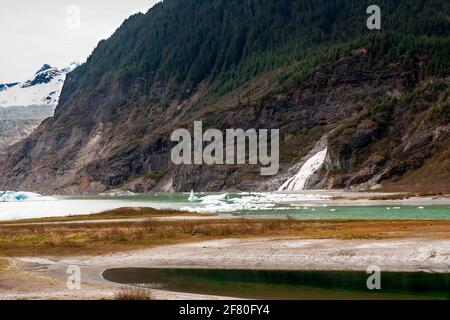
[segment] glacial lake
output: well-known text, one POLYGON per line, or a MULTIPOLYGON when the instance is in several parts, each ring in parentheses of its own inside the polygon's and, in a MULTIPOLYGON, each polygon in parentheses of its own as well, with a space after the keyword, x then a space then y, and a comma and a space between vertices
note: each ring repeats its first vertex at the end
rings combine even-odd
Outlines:
POLYGON ((439 220, 450 220, 450 205, 429 205, 421 204, 371 206, 358 204, 333 205, 322 203, 328 200, 327 196, 319 193, 297 194, 263 193, 239 193, 219 194, 203 193, 195 194, 194 198, 189 201, 190 195, 182 193, 157 193, 153 194, 124 196, 72 196, 34 197, 26 200, 0 202, 0 220, 10 220, 74 215, 91 214, 122 207, 150 207, 158 209, 172 209, 192 212, 232 214, 265 218, 290 218, 308 220, 341 219, 357 220, 384 219, 439 220))
POLYGON ((246 270, 194 269, 160 269, 138 268, 121 268, 104 270, 103 276, 106 280, 117 283, 177 292, 255 299, 289 299, 293 300, 312 299, 444 299, 450 299, 450 274, 385 272, 381 273, 381 290, 368 290, 367 285, 367 280, 370 275, 364 272, 342 271, 290 271, 246 270))

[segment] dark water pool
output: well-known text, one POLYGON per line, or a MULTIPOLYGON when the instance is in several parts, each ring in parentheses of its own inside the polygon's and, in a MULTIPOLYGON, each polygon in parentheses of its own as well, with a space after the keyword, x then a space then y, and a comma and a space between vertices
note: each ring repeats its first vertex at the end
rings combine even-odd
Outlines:
POLYGON ((138 268, 124 268, 120 269, 108 269, 103 274, 105 279, 116 283, 129 284, 171 291, 245 298, 262 299, 450 299, 450 274, 382 272, 381 277, 381 290, 373 291, 368 290, 366 285, 367 279, 370 275, 364 272, 314 271, 277 271, 255 270, 191 269, 160 269, 138 268))

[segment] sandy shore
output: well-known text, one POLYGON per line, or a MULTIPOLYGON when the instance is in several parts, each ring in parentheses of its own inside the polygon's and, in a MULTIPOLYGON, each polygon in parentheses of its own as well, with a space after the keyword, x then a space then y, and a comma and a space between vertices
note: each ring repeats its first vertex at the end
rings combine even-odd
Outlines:
MULTIPOLYGON (((217 240, 198 243, 171 245, 148 249, 94 257, 90 256, 61 258, 57 257, 28 258, 24 257, 11 260, 18 270, 15 274, 26 273, 45 280, 45 285, 38 284, 21 291, 9 290, 0 292, 0 299, 34 298, 45 299, 88 299, 111 298, 120 286, 102 279, 102 273, 105 269, 122 267, 195 268, 256 269, 303 270, 366 270, 369 265, 376 265, 385 271, 405 271, 450 272, 450 240, 415 238, 388 240, 308 240, 265 238, 263 239, 241 239, 217 240), (65 288, 65 282, 67 278, 66 269, 72 265, 80 266, 82 274, 82 289, 71 291, 65 288)), ((205 296, 152 290, 152 294, 157 299, 219 299, 222 297, 205 296)))

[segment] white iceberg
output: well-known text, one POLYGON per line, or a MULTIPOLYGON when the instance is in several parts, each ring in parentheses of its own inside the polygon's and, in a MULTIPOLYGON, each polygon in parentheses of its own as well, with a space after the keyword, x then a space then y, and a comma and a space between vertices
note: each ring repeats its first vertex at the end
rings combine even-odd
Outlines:
POLYGON ((188 201, 193 202, 199 201, 199 198, 195 196, 195 194, 193 190, 192 190, 188 199, 188 201))
POLYGON ((34 201, 52 201, 56 200, 55 198, 43 196, 39 194, 30 192, 26 192, 20 191, 22 192, 8 191, 0 191, 0 202, 13 202, 34 201))
POLYGON ((317 194, 290 194, 268 193, 241 193, 232 197, 227 193, 224 194, 216 195, 210 195, 200 198, 199 199, 199 207, 190 207, 188 206, 181 208, 181 211, 207 213, 233 213, 245 211, 256 211, 271 210, 275 211, 292 209, 293 204, 302 206, 306 209, 308 209, 303 202, 308 201, 323 200, 331 198, 329 196, 317 194))

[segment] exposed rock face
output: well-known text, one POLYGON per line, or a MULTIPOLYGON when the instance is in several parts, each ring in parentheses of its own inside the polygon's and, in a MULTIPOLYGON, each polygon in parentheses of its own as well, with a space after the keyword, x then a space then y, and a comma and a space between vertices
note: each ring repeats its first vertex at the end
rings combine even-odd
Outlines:
MULTIPOLYGON (((449 147, 449 124, 432 117, 445 103, 448 107, 448 79, 432 79, 410 86, 411 75, 402 73, 398 68, 375 65, 370 69, 364 68, 366 56, 358 54, 325 68, 298 88, 286 93, 269 96, 257 104, 227 107, 219 113, 212 112, 201 116, 205 127, 226 128, 280 128, 283 137, 319 127, 327 134, 328 153, 325 169, 314 185, 336 188, 358 186, 370 187, 419 168, 449 147), (430 97, 429 101, 420 102, 412 109, 407 97, 419 93, 430 97), (333 86, 328 83, 329 79, 334 79, 333 86)), ((270 179, 260 177, 257 166, 173 166, 170 161, 170 133, 176 128, 184 126, 183 119, 193 113, 193 100, 188 100, 181 105, 173 104, 166 107, 145 104, 141 99, 130 104, 126 97, 127 92, 117 86, 111 89, 111 94, 91 96, 85 105, 78 102, 81 97, 62 97, 66 102, 59 106, 54 117, 45 121, 32 135, 2 159, 0 185, 4 189, 23 189, 49 193, 94 193, 114 189, 130 190, 134 192, 206 190, 210 191, 229 190, 277 190, 289 174, 288 169, 302 158, 285 159, 285 155, 293 148, 283 139, 281 147, 283 169, 278 176, 270 179), (113 111, 117 101, 123 101, 123 107, 113 111)), ((323 134, 318 134, 305 149, 310 151, 323 134)), ((69 77, 67 85, 76 80, 69 77)))
POLYGON ((449 124, 448 117, 444 115, 449 109, 449 78, 444 79, 430 79, 419 84, 415 87, 407 90, 398 98, 386 96, 383 101, 373 106, 369 112, 361 114, 340 125, 330 139, 330 154, 327 164, 327 169, 329 176, 329 188, 350 188, 363 189, 378 186, 387 180, 394 180, 401 181, 403 176, 420 168, 426 164, 443 170, 440 174, 428 176, 416 176, 416 188, 424 190, 447 190, 446 183, 440 180, 445 177, 448 170, 444 168, 443 163, 436 162, 436 158, 444 157, 448 152, 450 144, 449 124))
MULTIPOLYGON (((441 0, 411 3, 393 0, 386 1, 392 9, 384 13, 384 25, 388 31, 372 32, 365 28, 365 3, 356 1, 321 1, 313 6, 304 1, 278 0, 254 1, 226 0, 164 0, 147 13, 131 16, 107 41, 101 41, 86 62, 67 75, 54 117, 47 119, 29 136, 0 155, 0 190, 27 190, 42 193, 91 193, 126 190, 139 192, 162 191, 277 190, 321 141, 326 144, 327 155, 324 167, 306 187, 351 188, 371 188, 379 185, 412 189, 450 190, 449 109, 449 35, 448 6, 441 0), (173 166, 170 160, 171 134, 177 128, 191 129, 195 120, 203 120, 203 128, 281 129, 281 171, 273 178, 262 177, 258 166, 173 166), (436 187, 436 175, 444 181, 436 187)), ((33 79, 22 85, 0 86, 0 96, 36 85, 47 86, 56 75, 49 66, 44 66, 33 79)))

